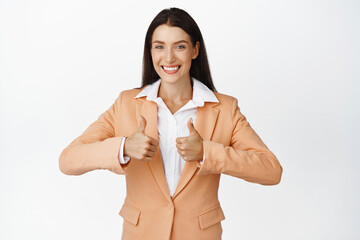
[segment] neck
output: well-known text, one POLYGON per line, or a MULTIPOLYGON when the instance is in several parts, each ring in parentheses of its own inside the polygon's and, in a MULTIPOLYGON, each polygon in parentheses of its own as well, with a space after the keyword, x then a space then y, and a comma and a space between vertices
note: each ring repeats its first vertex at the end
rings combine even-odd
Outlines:
POLYGON ((161 83, 159 89, 158 96, 162 98, 163 100, 167 100, 176 102, 186 100, 192 99, 193 92, 190 77, 188 81, 181 81, 174 83, 169 83, 161 81, 161 83))

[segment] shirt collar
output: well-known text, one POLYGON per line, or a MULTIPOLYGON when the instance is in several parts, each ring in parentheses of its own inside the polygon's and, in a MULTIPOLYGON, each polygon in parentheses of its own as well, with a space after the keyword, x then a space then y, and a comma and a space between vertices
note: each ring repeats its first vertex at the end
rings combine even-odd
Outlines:
MULTIPOLYGON (((200 107, 204 105, 205 102, 219 102, 217 98, 213 92, 204 84, 200 81, 195 78, 192 77, 193 81, 193 92, 192 101, 195 105, 200 107)), ((159 97, 157 96, 161 81, 161 79, 158 79, 158 80, 148 85, 136 96, 133 98, 138 98, 146 96, 146 99, 150 101, 154 101, 159 97)))

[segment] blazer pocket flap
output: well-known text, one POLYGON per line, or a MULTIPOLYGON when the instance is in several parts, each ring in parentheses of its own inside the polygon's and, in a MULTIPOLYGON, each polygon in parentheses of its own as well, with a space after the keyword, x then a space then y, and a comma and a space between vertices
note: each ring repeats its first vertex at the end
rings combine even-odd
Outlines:
POLYGON ((136 226, 138 223, 139 218, 140 214, 140 211, 131 207, 128 206, 124 204, 119 213, 119 215, 123 217, 124 219, 125 220, 131 223, 136 226))
POLYGON ((225 218, 224 214, 220 205, 217 206, 206 211, 202 213, 198 216, 199 218, 200 228, 203 229, 204 229, 213 225, 225 219, 225 218))

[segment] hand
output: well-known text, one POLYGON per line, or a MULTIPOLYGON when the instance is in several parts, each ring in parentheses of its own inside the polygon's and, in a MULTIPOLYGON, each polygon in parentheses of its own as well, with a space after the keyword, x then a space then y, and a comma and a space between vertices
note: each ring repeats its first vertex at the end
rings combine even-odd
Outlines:
POLYGON ((146 120, 141 115, 140 117, 140 124, 137 130, 130 136, 126 138, 124 146, 124 154, 132 158, 134 158, 138 160, 146 161, 150 161, 154 155, 157 150, 157 148, 159 144, 158 140, 157 140, 146 135, 145 136, 146 120))
POLYGON ((187 125, 189 129, 190 135, 187 137, 178 137, 176 140, 176 146, 180 155, 181 155, 184 160, 189 162, 194 161, 198 161, 202 160, 203 156, 203 140, 199 134, 194 127, 192 122, 192 118, 190 118, 187 123, 187 125))

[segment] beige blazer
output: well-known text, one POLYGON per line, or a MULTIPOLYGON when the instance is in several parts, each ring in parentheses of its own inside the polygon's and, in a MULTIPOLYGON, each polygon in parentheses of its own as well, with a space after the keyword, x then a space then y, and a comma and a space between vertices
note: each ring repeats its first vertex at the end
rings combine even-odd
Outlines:
POLYGON ((139 115, 144 116, 147 122, 145 134, 158 140, 157 121, 157 104, 144 98, 133 99, 143 88, 122 91, 113 105, 85 130, 83 134, 70 143, 62 152, 59 159, 60 170, 64 173, 70 175, 80 175, 96 169, 104 169, 126 176, 126 197, 119 214, 124 218, 123 226, 122 239, 129 240, 185 240, 189 239, 200 240, 221 240, 222 230, 221 221, 225 219, 218 197, 219 182, 221 173, 243 179, 247 181, 264 185, 274 185, 279 183, 282 175, 282 168, 276 157, 267 147, 249 124, 244 115, 240 112, 237 99, 230 96, 214 92, 220 103, 206 102, 203 107, 198 107, 195 128, 203 139, 205 158, 202 166, 197 162, 186 162, 173 197, 170 196, 165 176, 159 147, 151 162, 146 162, 132 159, 125 165, 120 165, 118 157, 122 138, 130 135, 139 127, 139 115))

